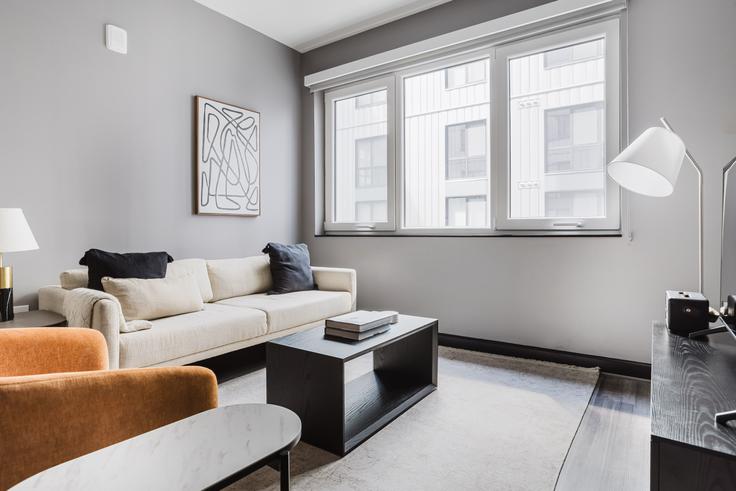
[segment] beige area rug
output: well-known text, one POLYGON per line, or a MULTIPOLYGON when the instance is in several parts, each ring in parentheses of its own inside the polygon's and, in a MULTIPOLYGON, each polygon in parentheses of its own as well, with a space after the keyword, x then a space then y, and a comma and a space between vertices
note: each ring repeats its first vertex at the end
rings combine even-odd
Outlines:
MULTIPOLYGON (((552 490, 597 381, 598 370, 486 354, 440 347, 438 370, 438 389, 342 459, 300 441, 292 453, 292 489, 313 491, 334 490, 552 490)), ((265 369, 220 384, 220 405, 265 401, 265 369)), ((266 466, 232 485, 231 490, 278 490, 278 472, 266 466)), ((346 379, 352 379, 372 369, 372 358, 368 355, 352 362, 346 368, 346 379)))

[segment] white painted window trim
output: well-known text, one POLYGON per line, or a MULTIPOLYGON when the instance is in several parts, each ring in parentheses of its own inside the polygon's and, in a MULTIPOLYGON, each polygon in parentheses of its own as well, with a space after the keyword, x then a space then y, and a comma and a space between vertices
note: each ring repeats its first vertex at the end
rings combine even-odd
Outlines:
POLYGON ((619 19, 610 19, 605 21, 566 30, 503 46, 497 49, 492 87, 495 103, 494 120, 492 169, 495 173, 494 183, 496 200, 493 208, 496 230, 573 230, 620 230, 620 189, 610 177, 606 176, 606 216, 602 218, 511 218, 510 213, 508 173, 509 169, 509 159, 508 62, 510 58, 536 53, 540 51, 605 37, 606 41, 605 75, 606 111, 606 162, 613 160, 621 149, 621 104, 619 19))
MULTIPOLYGON (((435 236, 621 236, 629 224, 620 217, 627 215, 628 205, 618 189, 607 189, 607 198, 616 197, 615 209, 616 222, 602 226, 542 228, 498 226, 499 165, 496 161, 496 115, 501 113, 496 106, 496 51, 508 45, 556 34, 567 29, 580 29, 609 22, 616 23, 616 46, 619 69, 617 75, 617 110, 619 122, 615 138, 620 142, 625 141, 626 67, 624 47, 621 42, 624 38, 625 20, 620 17, 628 0, 556 0, 547 4, 454 32, 306 76, 305 84, 314 94, 316 105, 324 96, 324 103, 315 108, 315 176, 325 185, 324 192, 315 186, 316 216, 325 219, 317 221, 315 234, 344 235, 435 236), (490 53, 491 117, 487 129, 491 146, 488 201, 490 226, 486 228, 403 228, 403 76, 431 71, 432 67, 450 66, 458 60, 482 57, 482 53, 490 53), (334 215, 332 173, 333 146, 330 128, 332 115, 328 98, 341 94, 359 94, 362 86, 379 81, 389 84, 388 105, 389 132, 388 139, 388 224, 332 224, 334 215)), ((612 159, 615 145, 607 145, 607 159, 612 159)), ((611 141, 612 128, 607 124, 607 141, 611 141)))
POLYGON ((547 31, 562 28, 567 25, 573 25, 594 19, 598 19, 618 13, 625 9, 627 0, 555 0, 548 3, 415 43, 347 63, 305 76, 304 85, 314 92, 331 88, 382 74, 386 74, 420 62, 438 58, 444 55, 462 52, 513 40, 537 35, 547 31))
POLYGON ((396 171, 396 118, 395 76, 390 76, 370 80, 329 91, 324 94, 324 111, 325 117, 324 134, 325 144, 324 148, 325 164, 325 212, 324 231, 355 232, 394 231, 396 227, 395 207, 396 171), (334 134, 334 122, 335 102, 383 89, 387 90, 387 222, 335 222, 335 204, 334 173, 335 157, 334 134))

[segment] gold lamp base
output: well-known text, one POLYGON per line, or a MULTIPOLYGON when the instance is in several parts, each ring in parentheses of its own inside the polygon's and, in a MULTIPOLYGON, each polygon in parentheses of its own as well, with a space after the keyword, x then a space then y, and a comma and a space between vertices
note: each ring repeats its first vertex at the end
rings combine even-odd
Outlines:
POLYGON ((13 283, 12 266, 0 266, 0 322, 8 321, 14 319, 13 304, 13 283))
POLYGON ((0 289, 11 288, 13 287, 13 281, 12 266, 0 266, 0 289))

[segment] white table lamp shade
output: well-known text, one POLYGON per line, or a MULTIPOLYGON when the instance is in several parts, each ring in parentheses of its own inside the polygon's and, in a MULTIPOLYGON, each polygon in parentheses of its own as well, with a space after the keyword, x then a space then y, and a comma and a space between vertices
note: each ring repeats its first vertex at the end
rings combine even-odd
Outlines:
POLYGON ((674 189, 686 151, 685 145, 678 135, 667 129, 660 127, 651 127, 646 130, 618 155, 608 166, 608 174, 621 186, 633 192, 654 197, 662 197, 670 195, 674 189))
POLYGON ((34 250, 39 248, 22 210, 18 208, 0 208, 0 254, 10 252, 34 250))

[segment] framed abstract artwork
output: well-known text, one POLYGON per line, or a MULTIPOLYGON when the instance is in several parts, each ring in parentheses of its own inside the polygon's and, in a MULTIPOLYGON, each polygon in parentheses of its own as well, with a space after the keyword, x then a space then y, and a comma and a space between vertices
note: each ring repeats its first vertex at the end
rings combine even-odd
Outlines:
POLYGON ((251 216, 260 216, 260 113, 199 96, 196 100, 197 151, 196 156, 196 214, 251 216))

